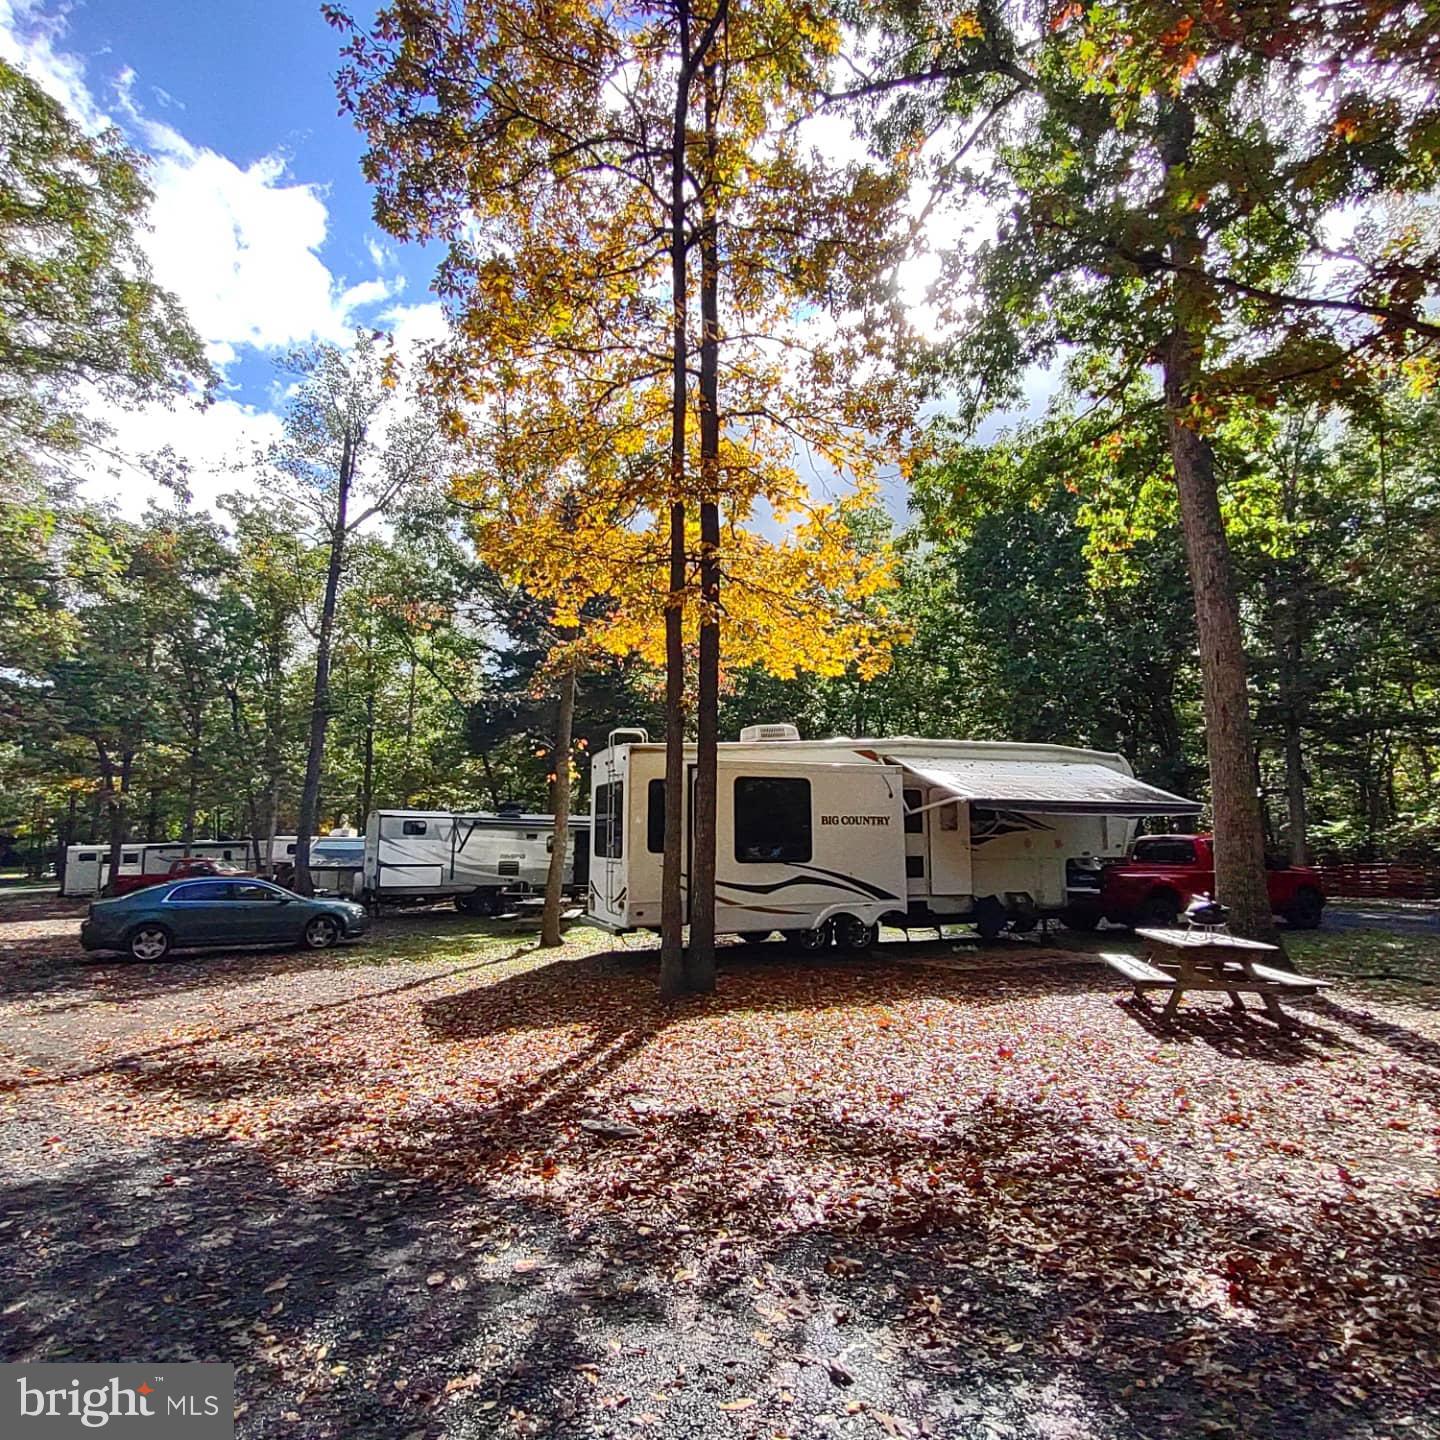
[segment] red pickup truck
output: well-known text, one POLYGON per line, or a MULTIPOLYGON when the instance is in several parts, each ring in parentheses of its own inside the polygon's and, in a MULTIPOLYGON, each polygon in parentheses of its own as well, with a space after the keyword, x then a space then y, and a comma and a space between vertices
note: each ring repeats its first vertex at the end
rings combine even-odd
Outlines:
MULTIPOLYGON (((1098 897, 1089 897, 1071 906, 1066 923, 1077 922, 1076 928, 1093 929, 1100 917, 1120 925, 1172 926, 1193 897, 1200 894, 1214 895, 1215 881, 1212 837, 1208 835, 1143 836, 1134 842, 1127 860, 1105 866, 1101 874, 1098 897)), ((1273 911, 1295 929, 1316 929, 1321 921, 1325 899, 1321 878, 1315 868, 1267 863, 1267 880, 1273 911)))
POLYGON ((111 889, 114 896, 124 895, 140 889, 183 878, 209 876, 237 876, 251 873, 201 855, 176 858, 164 873, 121 874, 117 876, 111 889))

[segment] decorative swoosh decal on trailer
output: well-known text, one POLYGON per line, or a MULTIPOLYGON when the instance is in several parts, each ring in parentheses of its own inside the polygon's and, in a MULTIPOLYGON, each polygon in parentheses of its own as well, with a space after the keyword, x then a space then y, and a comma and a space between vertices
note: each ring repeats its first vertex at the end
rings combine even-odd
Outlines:
POLYGON ((747 884, 726 880, 716 880, 717 888, 724 888, 754 895, 772 895, 782 890, 798 886, 809 886, 838 890, 842 893, 862 896, 872 899, 898 902, 899 898, 887 891, 851 877, 829 872, 816 870, 808 873, 765 884, 747 884))

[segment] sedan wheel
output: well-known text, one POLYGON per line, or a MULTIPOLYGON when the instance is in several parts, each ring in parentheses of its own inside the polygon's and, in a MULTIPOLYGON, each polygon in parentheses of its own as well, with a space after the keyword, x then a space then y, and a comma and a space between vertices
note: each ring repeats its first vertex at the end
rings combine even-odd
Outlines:
POLYGON ((168 932, 158 925, 143 925, 130 935, 129 950, 134 959, 151 962, 161 959, 170 951, 171 943, 168 932))
POLYGON ((337 923, 329 916, 316 916, 306 926, 304 932, 304 941, 308 947, 317 950, 327 948, 335 944, 339 937, 339 929, 337 923))

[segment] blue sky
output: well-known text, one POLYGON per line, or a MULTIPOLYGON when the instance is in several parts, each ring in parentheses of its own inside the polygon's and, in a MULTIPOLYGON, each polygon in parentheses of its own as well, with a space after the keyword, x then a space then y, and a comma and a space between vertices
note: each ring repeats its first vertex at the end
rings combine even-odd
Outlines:
MULTIPOLYGON (((390 241, 371 220, 371 194, 360 172, 362 140, 339 111, 332 78, 339 62, 339 39, 310 0, 97 0, 70 4, 47 0, 0 0, 0 56, 18 65, 61 100, 87 129, 114 122, 152 161, 152 228, 145 240, 158 280, 179 294, 225 381, 222 399, 201 416, 185 407, 111 415, 120 447, 139 452, 168 444, 192 461, 199 503, 234 485, 233 464, 240 452, 273 436, 284 383, 274 359, 289 347, 317 339, 342 340, 357 323, 393 329, 404 346, 437 335, 444 324, 429 289, 432 255, 390 241)), ((151 490, 134 472, 123 472, 116 498, 128 512, 142 509, 151 490)), ((96 478, 116 493, 116 477, 96 478)))
MULTIPOLYGON (((223 379, 222 397, 203 413, 186 406, 107 412, 118 452, 140 454, 168 447, 190 462, 195 503, 207 505, 238 484, 237 464, 277 434, 286 381, 275 360, 291 347, 319 339, 343 343, 357 325, 392 330, 402 354, 445 331, 440 308, 429 291, 435 253, 396 245, 371 220, 371 193, 361 174, 362 140, 339 110, 334 87, 341 38, 320 16, 319 0, 0 0, 0 56, 25 69, 91 130, 113 122, 151 159, 152 223, 145 240, 157 279, 180 297, 223 379)), ((90 487, 137 515, 156 491, 141 471, 97 459, 90 487)), ((919 256, 908 281, 913 320, 922 333, 934 318, 926 288, 939 272, 934 253, 919 256)), ((812 139, 826 154, 842 157, 861 148, 846 120, 821 116, 812 139)), ((1030 376, 1027 410, 1037 414, 1056 386, 1053 373, 1030 376)), ((885 491, 897 519, 905 513, 905 488, 893 478, 885 491)), ((807 474, 822 495, 831 488, 830 476, 807 474)), ((991 417, 981 433, 991 436, 1008 417, 991 417)), ((942 231, 953 219, 937 214, 929 224, 942 231)))

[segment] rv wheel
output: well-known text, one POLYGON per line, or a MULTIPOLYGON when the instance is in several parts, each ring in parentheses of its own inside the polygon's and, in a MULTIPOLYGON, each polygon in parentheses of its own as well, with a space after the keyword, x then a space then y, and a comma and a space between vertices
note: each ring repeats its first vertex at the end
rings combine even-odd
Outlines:
POLYGON ((847 951, 862 951, 871 948, 878 939, 878 924, 872 923, 867 924, 856 917, 848 915, 837 916, 834 922, 834 934, 837 947, 847 951))
POLYGON ((769 942, 773 931, 744 931, 738 933, 741 941, 746 945, 755 946, 769 942))
POLYGON ((783 932, 787 942, 796 949, 807 952, 817 952, 827 948, 831 937, 831 925, 827 922, 813 929, 797 930, 783 932))

